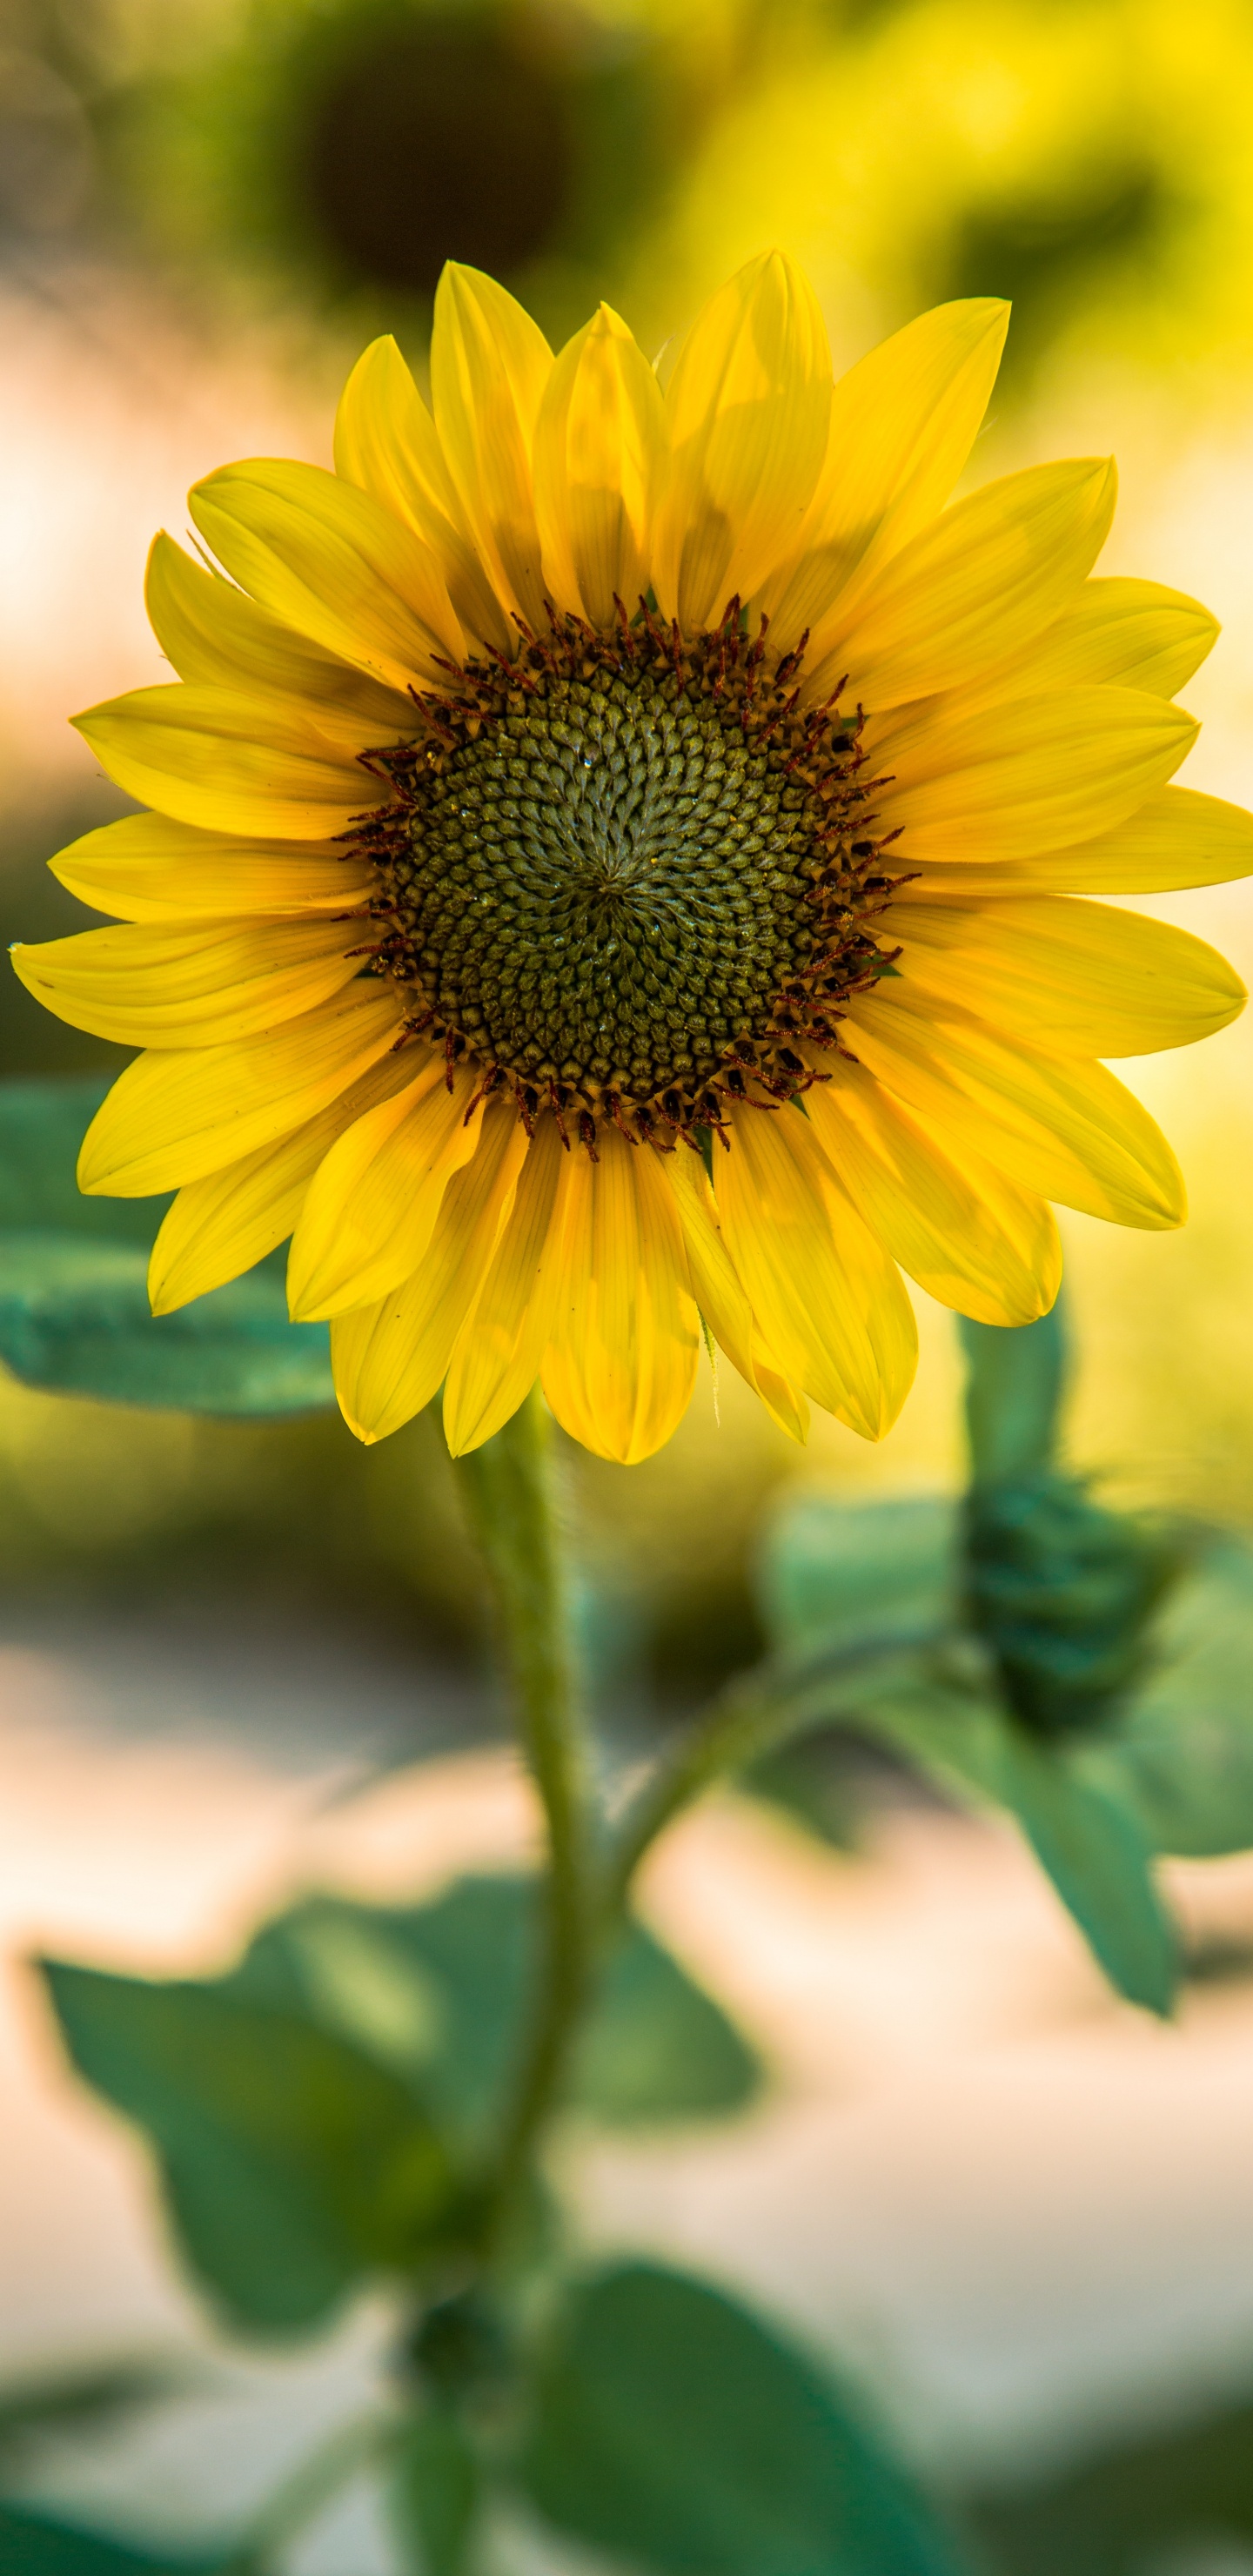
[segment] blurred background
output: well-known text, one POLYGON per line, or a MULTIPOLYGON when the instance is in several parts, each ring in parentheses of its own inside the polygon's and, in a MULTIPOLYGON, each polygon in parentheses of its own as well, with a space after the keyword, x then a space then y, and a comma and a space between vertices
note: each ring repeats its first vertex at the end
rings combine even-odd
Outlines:
MULTIPOLYGON (((8 938, 50 936, 86 921, 43 868, 52 850, 126 808, 65 722, 68 711, 164 675, 141 610, 143 555, 158 524, 183 534, 187 485, 228 456, 284 452, 327 463, 337 387, 367 338, 392 328, 422 378, 435 279, 449 255, 501 275, 558 343, 604 295, 656 351, 727 271, 772 240, 805 261, 843 365, 929 302, 970 293, 1014 298, 1009 354, 970 480, 1057 454, 1117 451, 1123 502, 1102 570, 1146 574, 1202 596, 1225 630, 1187 699, 1206 726, 1186 783, 1244 802, 1253 790, 1253 12, 1227 0, 603 0, 0 0, 0 905, 8 938)), ((649 1894, 671 1937, 776 2054, 781 2095, 729 2144, 587 2161, 587 2224, 722 2262, 868 2372, 916 2456, 988 2488, 1078 2477, 1093 2443, 1154 2442, 1253 2394, 1253 1989, 1209 1985, 1167 2033, 1112 2002, 1009 1834, 959 1823, 886 1774, 863 1785, 867 1820, 854 1855, 727 1804, 674 1839, 649 1894)), ((437 1425, 428 1419, 366 1453, 329 1417, 263 1428, 85 1405, 0 1382, 0 1732, 6 1937, 167 1970, 221 1960, 261 1905, 312 1874, 394 1892, 517 1848, 527 1824, 492 1730, 469 1558, 437 1425)), ((1177 1238, 1064 1222, 1079 1360, 1070 1448, 1116 1498, 1253 1522, 1253 1028, 1243 1022, 1200 1049, 1127 1069, 1185 1163, 1194 1213, 1177 1238)), ((806 1454, 777 1435, 728 1370, 662 1457, 630 1473, 567 1460, 586 1578, 589 1652, 606 1706, 641 1737, 757 1649, 753 1552, 774 1498, 797 1480, 866 1493, 951 1487, 963 1471, 952 1319, 920 1299, 923 1366, 901 1424, 876 1452, 819 1417, 806 1454)), ((139 2160, 112 2124, 73 2095, 19 1985, 5 2044, 16 2090, 0 2231, 0 2378, 88 2349, 199 2332, 167 2271, 139 2160)), ((48 1018, 13 985, 0 1011, 0 1072, 111 1072, 121 1054, 48 1018)), ((178 2456, 74 2455, 56 2492, 195 2499, 195 2436, 178 2456)), ((1185 1914, 1238 1948, 1253 1925, 1253 1881, 1242 1862, 1177 1873, 1185 1914)), ((1253 896, 1240 886, 1144 902, 1253 966, 1253 896)), ((249 2423, 315 2408, 354 2357, 342 2350, 246 2386, 249 2423)), ((1219 2519, 1185 2562, 1198 2575, 1249 2566, 1219 2519)))

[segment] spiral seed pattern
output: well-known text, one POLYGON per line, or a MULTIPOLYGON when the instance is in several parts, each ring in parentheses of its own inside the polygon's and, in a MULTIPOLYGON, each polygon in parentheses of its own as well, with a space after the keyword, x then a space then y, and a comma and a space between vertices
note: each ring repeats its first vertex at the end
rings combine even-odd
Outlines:
POLYGON ((528 1119, 541 1102, 575 1110, 585 1143, 603 1114, 639 1133, 720 1121, 722 1093, 786 1096, 812 1078, 789 1042, 799 1035, 829 1042, 840 999, 883 965, 867 923, 891 891, 866 826, 854 722, 798 713, 786 664, 767 680, 735 621, 735 603, 721 629, 685 645, 654 624, 602 637, 570 620, 508 667, 469 666, 448 698, 422 701, 426 732, 369 760, 395 787, 395 802, 363 820, 356 837, 374 858, 380 889, 372 910, 387 927, 374 961, 406 989, 408 1024, 481 1061, 488 1086, 508 1082, 528 1119))
POLYGON ((768 757, 706 704, 669 703, 651 673, 624 684, 557 681, 542 701, 502 717, 490 736, 456 748, 441 773, 425 778, 408 820, 409 853, 392 863, 395 908, 425 992, 472 1048, 528 1083, 651 1095, 677 1080, 711 1075, 730 1041, 763 1033, 779 990, 808 959, 814 943, 803 900, 813 877, 806 790, 773 771, 768 757))

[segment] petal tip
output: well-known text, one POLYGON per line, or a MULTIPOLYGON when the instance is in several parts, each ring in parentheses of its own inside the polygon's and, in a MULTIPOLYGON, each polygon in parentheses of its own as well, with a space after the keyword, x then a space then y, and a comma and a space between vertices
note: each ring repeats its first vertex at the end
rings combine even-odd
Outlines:
POLYGON ((97 1158, 88 1153, 90 1129, 80 1152, 76 1168, 76 1184, 81 1195, 112 1195, 110 1185, 113 1175, 111 1169, 103 1166, 97 1158))

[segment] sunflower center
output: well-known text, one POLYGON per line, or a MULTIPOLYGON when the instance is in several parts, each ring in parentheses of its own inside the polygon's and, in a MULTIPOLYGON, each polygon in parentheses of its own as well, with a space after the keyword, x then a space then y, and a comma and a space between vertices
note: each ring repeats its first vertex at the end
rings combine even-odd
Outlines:
POLYGON ((671 1126, 717 1112, 710 1086, 729 1071, 793 1090, 806 1071, 787 1041, 806 1030, 819 983, 866 979, 866 864, 876 845, 850 839, 857 804, 855 729, 829 718, 816 763, 813 720, 799 720, 778 676, 765 683, 735 628, 681 649, 654 627, 604 639, 571 627, 507 672, 472 668, 463 694, 425 707, 431 737, 376 757, 397 788, 397 804, 364 828, 382 878, 379 910, 391 924, 381 961, 415 996, 414 1025, 434 1025, 455 1054, 467 1049, 523 1099, 621 1116, 658 1104, 671 1126))

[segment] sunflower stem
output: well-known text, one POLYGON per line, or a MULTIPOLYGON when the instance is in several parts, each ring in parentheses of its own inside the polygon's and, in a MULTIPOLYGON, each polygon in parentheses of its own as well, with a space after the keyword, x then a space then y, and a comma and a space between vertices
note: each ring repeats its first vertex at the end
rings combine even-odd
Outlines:
POLYGON ((569 1608, 555 1502, 551 1422, 538 1385, 507 1426, 459 1463, 470 1517, 488 1570, 520 1738, 546 1815, 549 1861, 544 1890, 545 1944, 543 1981, 529 2047, 501 2145, 486 2232, 494 2244, 507 2234, 520 2190, 524 2190, 539 2132, 558 2092, 587 1992, 590 1964, 592 1841, 585 1744, 574 1669, 569 1608))
POLYGON ((381 2460, 400 2434, 397 2423, 372 2412, 340 2425, 294 2468, 262 2508, 245 2537, 229 2555, 223 2567, 223 2576, 269 2576, 292 2542, 321 2517, 343 2489, 365 2469, 381 2460))
MULTIPOLYGON (((842 1650, 822 1649, 806 1656, 768 1659, 752 1671, 734 1678, 694 1719, 672 1751, 662 1759, 627 1812, 606 1865, 603 1901, 608 1922, 626 1906, 636 1873, 657 1839, 716 1783, 746 1769, 796 1736, 840 1713, 841 1700, 860 1676, 882 1671, 901 1651, 901 1639, 887 1631, 842 1650)), ((939 1625, 931 1636, 919 1642, 940 1645, 946 1631, 939 1625)))
POLYGON ((609 1870, 605 1894, 609 1908, 616 1912, 626 1905, 634 1876, 652 1846, 674 1820, 721 1778, 739 1771, 804 1722, 806 1712, 794 1695, 756 1673, 738 1678, 701 1713, 645 1785, 621 1827, 609 1870))

